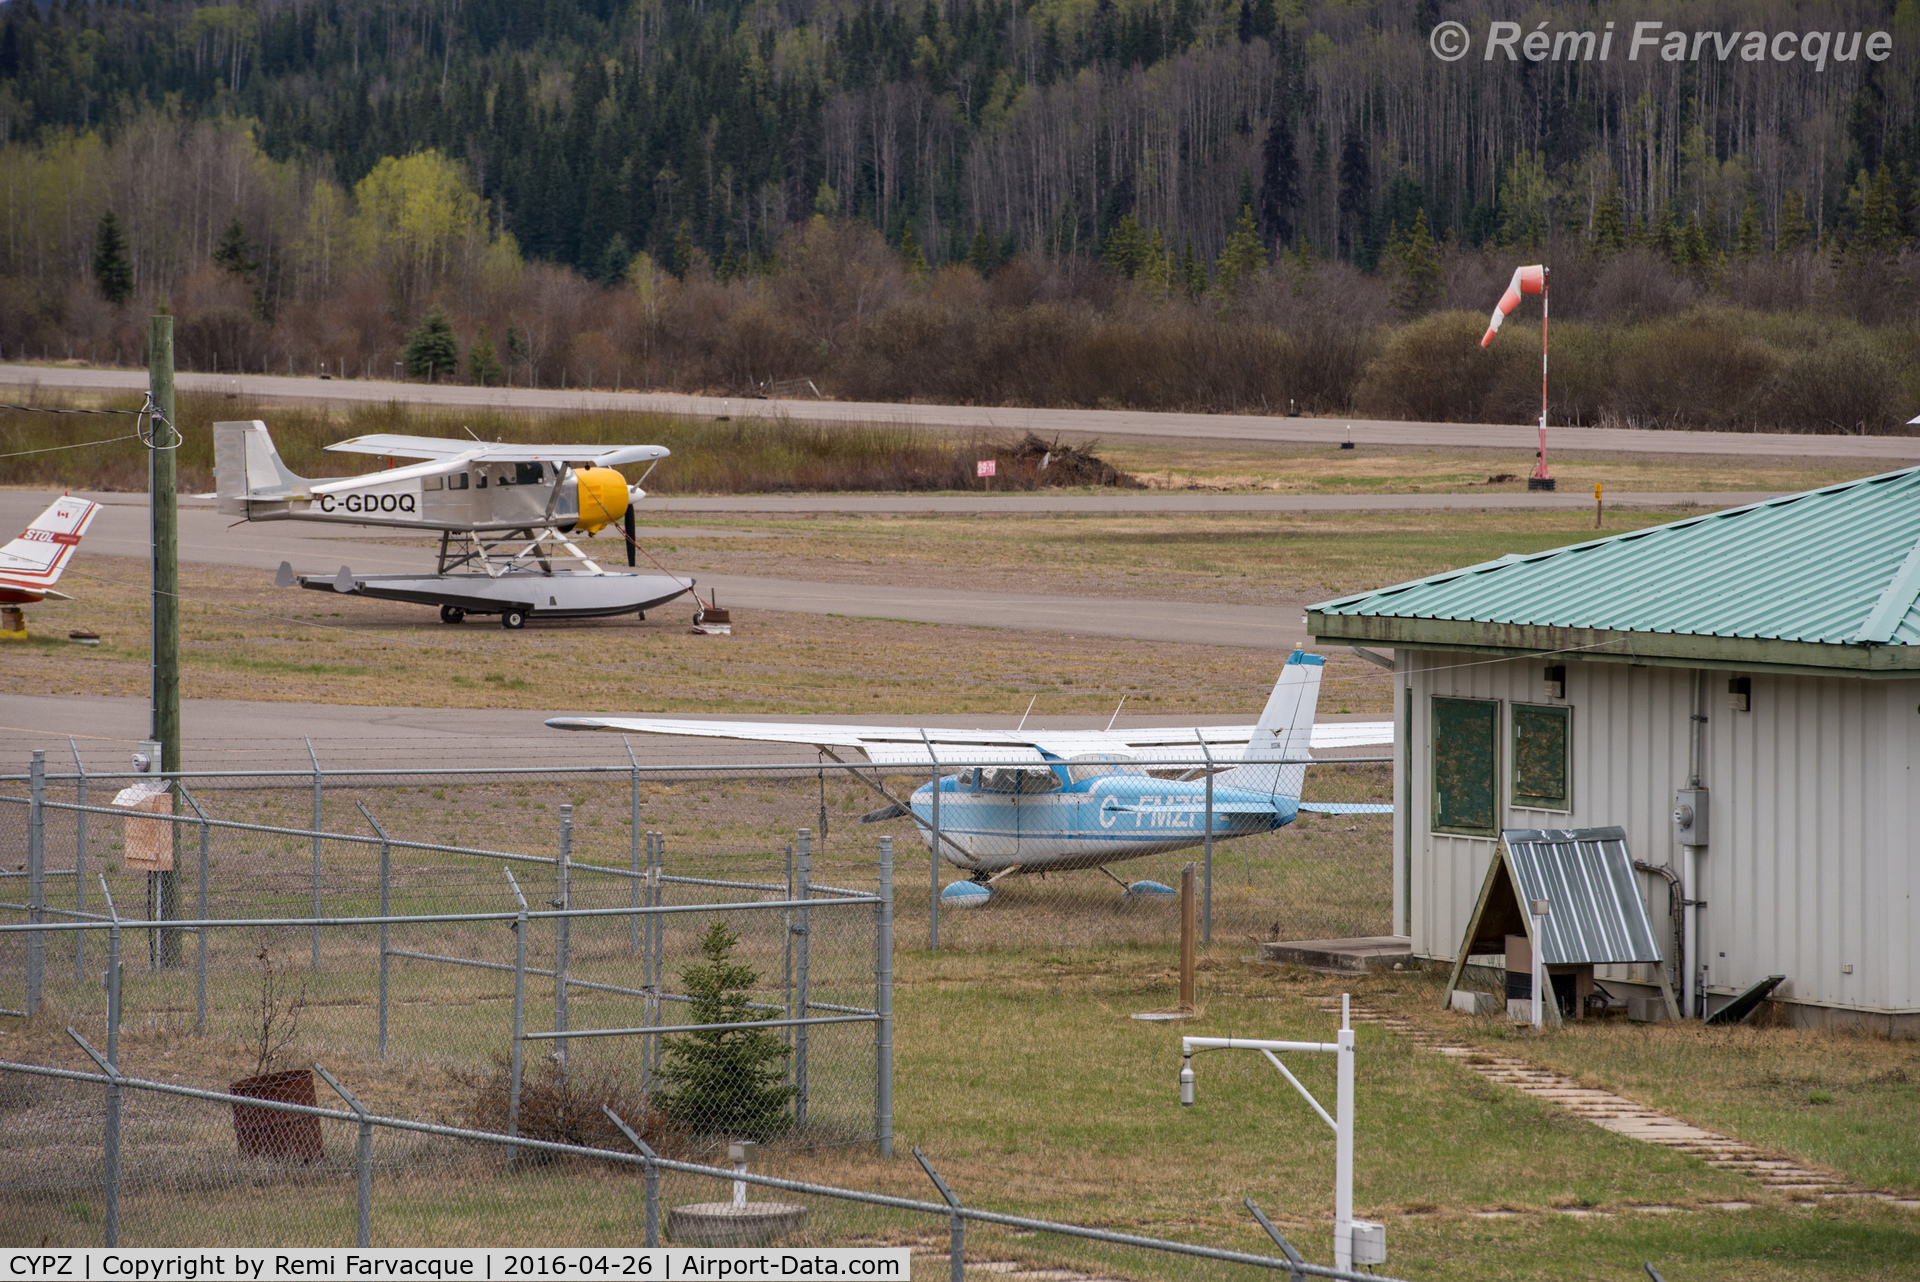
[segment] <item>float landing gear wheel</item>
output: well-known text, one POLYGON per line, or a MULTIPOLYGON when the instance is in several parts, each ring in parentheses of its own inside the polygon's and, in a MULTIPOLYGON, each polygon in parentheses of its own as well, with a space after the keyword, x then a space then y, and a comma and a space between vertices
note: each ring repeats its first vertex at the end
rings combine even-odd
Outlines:
POLYGON ((510 630, 518 630, 524 628, 528 614, 523 610, 511 607, 503 611, 501 618, 502 626, 510 630))
POLYGON ((440 619, 445 624, 456 625, 462 623, 466 616, 466 611, 462 608, 450 605, 441 605, 440 610, 440 619))

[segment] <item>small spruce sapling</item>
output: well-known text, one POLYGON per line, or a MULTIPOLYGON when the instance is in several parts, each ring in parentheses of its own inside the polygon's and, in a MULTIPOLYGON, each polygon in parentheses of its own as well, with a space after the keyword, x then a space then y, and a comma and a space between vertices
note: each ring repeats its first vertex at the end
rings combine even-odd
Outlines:
MULTIPOLYGON (((667 1038, 660 1077, 664 1087, 654 1093, 654 1102, 671 1122, 697 1131, 734 1137, 767 1138, 791 1125, 789 1109, 796 1088, 783 1082, 790 1049, 770 1031, 748 1028, 726 1028, 667 1038)), ((685 967, 680 974, 690 999, 692 1022, 703 1024, 739 1024, 770 1018, 755 1011, 749 995, 760 974, 731 956, 739 935, 717 919, 699 942, 703 962, 685 967)))

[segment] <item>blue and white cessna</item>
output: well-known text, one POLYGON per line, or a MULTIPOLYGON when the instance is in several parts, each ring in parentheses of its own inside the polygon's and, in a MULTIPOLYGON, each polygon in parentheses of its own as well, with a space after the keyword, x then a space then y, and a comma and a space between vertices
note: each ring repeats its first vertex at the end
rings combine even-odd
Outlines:
MULTIPOLYGON (((873 764, 924 768, 963 763, 965 768, 938 778, 938 843, 946 860, 984 882, 1003 875, 1088 868, 1201 844, 1208 834, 1207 775, 1212 774, 1211 831, 1215 842, 1272 831, 1293 821, 1299 811, 1333 814, 1392 813, 1390 804, 1305 802, 1300 798, 1311 749, 1392 743, 1392 722, 1314 724, 1324 659, 1297 651, 1289 657, 1255 726, 1089 731, 962 731, 932 728, 571 717, 548 720, 550 728, 738 739, 811 745, 849 768, 836 749, 859 749, 873 764)), ((936 842, 935 785, 931 780, 902 801, 856 770, 852 772, 893 804, 864 817, 868 822, 912 816, 930 847, 936 842)))

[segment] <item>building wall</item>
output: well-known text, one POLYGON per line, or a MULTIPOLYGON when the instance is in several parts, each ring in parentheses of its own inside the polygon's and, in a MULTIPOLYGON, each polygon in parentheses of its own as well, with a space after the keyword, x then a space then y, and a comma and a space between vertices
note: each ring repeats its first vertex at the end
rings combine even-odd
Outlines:
MULTIPOLYGON (((1730 710, 1725 670, 1706 675, 1707 731, 1700 771, 1711 796, 1709 843, 1703 862, 1702 944, 1709 996, 1737 992, 1773 973, 1789 977, 1779 994, 1797 1002, 1874 1012, 1920 1011, 1920 778, 1920 682, 1752 675, 1752 712, 1730 710)), ((1680 869, 1681 852, 1671 822, 1674 792, 1688 783, 1692 671, 1556 659, 1567 668, 1566 698, 1549 700, 1544 691, 1545 660, 1490 660, 1479 654, 1400 651, 1400 682, 1411 728, 1402 760, 1408 866, 1403 890, 1414 949, 1421 955, 1452 958, 1497 844, 1491 839, 1432 832, 1432 697, 1439 696, 1501 700, 1498 826, 1556 828, 1620 825, 1636 859, 1680 869), (1543 811, 1512 806, 1508 703, 1564 703, 1571 708, 1568 811, 1543 811)), ((1666 882, 1641 874, 1649 914, 1663 942, 1671 937, 1666 882)), ((1652 981, 1650 967, 1614 969, 1613 978, 1652 981)))

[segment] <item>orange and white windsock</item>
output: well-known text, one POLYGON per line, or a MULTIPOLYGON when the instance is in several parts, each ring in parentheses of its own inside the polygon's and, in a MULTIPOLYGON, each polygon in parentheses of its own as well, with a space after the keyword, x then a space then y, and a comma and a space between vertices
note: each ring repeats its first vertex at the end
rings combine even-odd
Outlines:
POLYGON ((1507 289, 1491 316, 1490 323, 1481 343, 1483 348, 1490 344, 1499 330, 1506 316, 1517 307, 1523 294, 1540 294, 1544 291, 1545 271, 1543 264, 1517 267, 1507 289))

